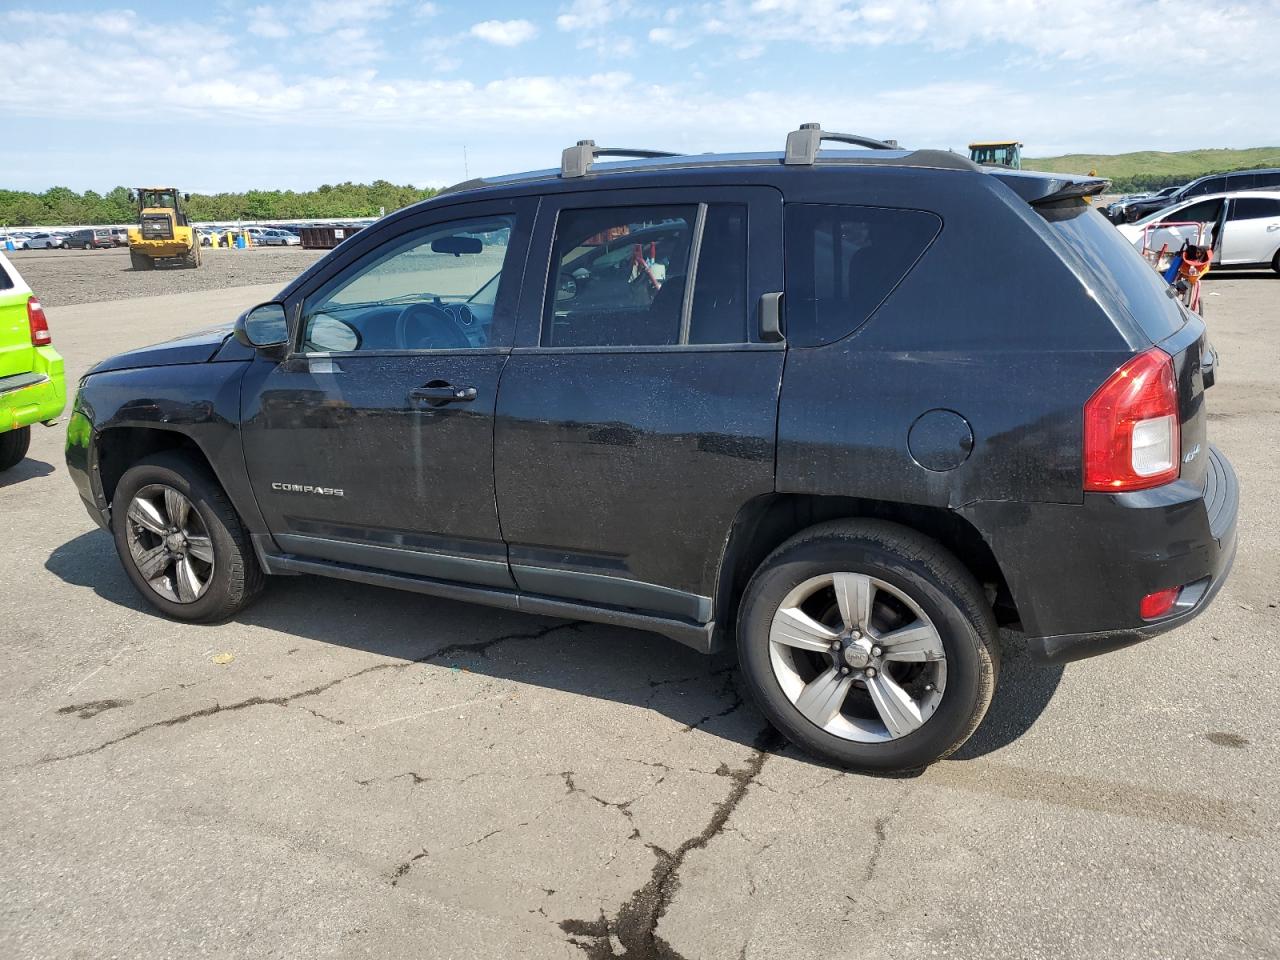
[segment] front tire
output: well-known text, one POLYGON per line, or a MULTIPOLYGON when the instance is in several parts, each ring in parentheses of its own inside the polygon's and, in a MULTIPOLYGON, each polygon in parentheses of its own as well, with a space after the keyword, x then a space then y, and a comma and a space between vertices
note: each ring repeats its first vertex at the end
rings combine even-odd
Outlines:
POLYGON ((5 471, 15 466, 25 458, 29 448, 31 436, 31 430, 30 426, 26 426, 0 434, 0 471, 5 471))
POLYGON ((144 459, 124 473, 115 490, 112 505, 112 530, 120 559, 133 584, 152 605, 170 618, 195 622, 223 621, 246 607, 261 590, 265 579, 242 523, 222 488, 206 467, 180 452, 164 452, 144 459))
POLYGON ((939 544, 907 528, 879 520, 825 522, 800 533, 775 550, 758 569, 743 596, 738 623, 738 652, 746 684, 763 713, 790 741, 817 758, 859 771, 894 772, 918 769, 953 753, 976 731, 991 701, 998 671, 997 627, 981 586, 961 563, 939 544))

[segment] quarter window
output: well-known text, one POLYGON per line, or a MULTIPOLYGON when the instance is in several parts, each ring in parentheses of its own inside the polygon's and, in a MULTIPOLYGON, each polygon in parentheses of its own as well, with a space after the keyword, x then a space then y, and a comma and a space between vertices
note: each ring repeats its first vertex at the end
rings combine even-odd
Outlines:
POLYGON ((826 345, 847 335, 867 320, 905 276, 940 231, 941 219, 925 211, 844 205, 789 205, 786 214, 785 238, 787 252, 785 314, 787 342, 795 346, 826 345))
POLYGON ((502 215, 433 225, 379 247, 308 301, 304 309, 303 350, 309 352, 394 351, 480 348, 505 344, 506 333, 495 330, 495 310, 514 219, 502 215))

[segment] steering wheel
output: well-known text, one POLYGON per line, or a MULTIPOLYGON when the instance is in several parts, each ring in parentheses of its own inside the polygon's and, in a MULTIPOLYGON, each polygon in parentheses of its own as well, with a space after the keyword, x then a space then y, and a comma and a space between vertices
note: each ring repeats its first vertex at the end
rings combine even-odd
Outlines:
POLYGON ((455 318, 450 312, 431 302, 419 302, 408 305, 397 317, 395 328, 395 341, 399 349, 464 349, 470 347, 470 341, 455 318), (410 340, 409 327, 412 322, 418 324, 421 331, 410 340))

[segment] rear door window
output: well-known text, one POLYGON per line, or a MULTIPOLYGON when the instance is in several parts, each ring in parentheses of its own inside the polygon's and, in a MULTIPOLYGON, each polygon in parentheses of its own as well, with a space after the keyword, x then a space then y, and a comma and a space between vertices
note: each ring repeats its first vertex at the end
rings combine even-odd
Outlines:
POLYGON ((748 206, 736 203, 689 203, 672 205, 632 206, 563 210, 557 219, 551 276, 542 330, 543 347, 604 347, 738 344, 748 342, 748 206))
POLYGON ((1229 219, 1233 221, 1244 220, 1280 218, 1280 199, 1265 197, 1242 197, 1236 199, 1233 204, 1229 219))
POLYGON ((865 322, 909 272, 942 228, 940 217, 925 211, 864 206, 789 204, 785 216, 786 282, 784 304, 787 342, 793 346, 820 346, 841 339, 865 322))

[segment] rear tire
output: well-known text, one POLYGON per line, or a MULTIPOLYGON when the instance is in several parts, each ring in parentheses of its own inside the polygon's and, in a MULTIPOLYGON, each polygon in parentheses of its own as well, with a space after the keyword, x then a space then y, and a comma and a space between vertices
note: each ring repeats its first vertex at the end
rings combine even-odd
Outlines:
POLYGON ((15 466, 24 459, 29 449, 31 434, 30 426, 26 426, 0 434, 0 471, 5 471, 15 466))
POLYGON ((1272 260, 1271 265, 1273 271, 1280 275, 1280 250, 1278 250, 1272 260))
POLYGON ((919 769, 954 752, 974 733, 989 707, 998 674, 997 626, 980 584, 954 556, 937 543, 903 526, 876 520, 826 522, 801 532, 774 551, 755 573, 743 596, 738 623, 738 653, 745 681, 762 713, 791 741, 814 757, 856 770, 890 772, 919 769))
POLYGON ((223 621, 246 607, 260 593, 265 581, 247 533, 228 497, 206 466, 179 452, 165 452, 144 459, 125 472, 115 490, 112 503, 112 529, 118 554, 128 576, 147 601, 172 619, 196 622, 223 621), (159 567, 150 569, 150 579, 139 569, 140 557, 154 556, 159 567), (182 590, 183 561, 199 589, 182 590), (172 551, 168 545, 173 533, 182 534, 172 551), (172 508, 180 501, 186 505, 182 510, 172 508))

